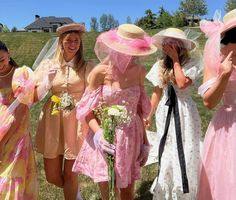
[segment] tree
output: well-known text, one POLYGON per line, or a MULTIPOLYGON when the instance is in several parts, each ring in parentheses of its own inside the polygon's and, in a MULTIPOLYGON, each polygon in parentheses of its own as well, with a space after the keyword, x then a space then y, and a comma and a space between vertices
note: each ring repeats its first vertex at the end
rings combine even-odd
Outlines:
POLYGON ((191 23, 193 26, 194 22, 194 16, 198 15, 201 16, 208 14, 207 13, 207 6, 205 0, 182 0, 180 3, 180 8, 179 8, 181 12, 184 12, 182 13, 192 17, 192 23, 191 23))
POLYGON ((11 30, 11 32, 17 32, 17 27, 14 26, 11 30))
POLYGON ((226 3, 225 7, 225 11, 228 12, 236 8, 236 0, 228 0, 226 3))
POLYGON ((179 12, 177 12, 173 15, 172 20, 172 26, 175 27, 182 27, 186 25, 185 22, 184 18, 185 20, 183 13, 179 12))
POLYGON ((90 30, 93 31, 97 32, 99 27, 99 25, 96 17, 92 17, 90 23, 90 30))
POLYGON ((110 13, 107 17, 107 30, 109 30, 115 28, 119 26, 119 24, 118 20, 116 20, 110 13))
POLYGON ((128 24, 132 24, 131 17, 129 15, 126 20, 127 25, 128 24))
POLYGON ((107 31, 118 26, 119 26, 119 24, 118 20, 116 20, 110 13, 109 15, 103 14, 100 18, 100 27, 102 31, 107 31))
POLYGON ((173 18, 171 14, 168 12, 162 7, 159 10, 159 16, 156 21, 156 26, 157 24, 158 28, 165 28, 171 26, 172 26, 172 18, 173 18))
POLYGON ((156 14, 154 13, 149 9, 145 11, 145 16, 139 19, 136 23, 136 25, 137 25, 145 29, 156 29, 157 27, 156 21, 157 19, 156 14))

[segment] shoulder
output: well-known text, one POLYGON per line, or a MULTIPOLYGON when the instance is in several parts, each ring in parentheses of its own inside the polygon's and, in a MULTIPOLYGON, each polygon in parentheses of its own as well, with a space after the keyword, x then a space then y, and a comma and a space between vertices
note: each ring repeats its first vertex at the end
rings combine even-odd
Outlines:
POLYGON ((95 63, 93 61, 89 60, 90 61, 86 61, 86 70, 88 73, 92 71, 92 70, 95 66, 95 63))
POLYGON ((107 65, 99 64, 95 66, 91 71, 88 78, 88 81, 90 89, 94 90, 94 89, 98 88, 98 86, 103 84, 104 80, 108 67, 107 65))

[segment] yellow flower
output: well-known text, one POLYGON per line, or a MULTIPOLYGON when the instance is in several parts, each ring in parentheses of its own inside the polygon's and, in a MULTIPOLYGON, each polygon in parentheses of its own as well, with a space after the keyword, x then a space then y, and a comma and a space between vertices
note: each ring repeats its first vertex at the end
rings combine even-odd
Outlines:
POLYGON ((51 115, 55 115, 59 114, 59 109, 61 101, 61 98, 55 95, 54 94, 51 98, 51 100, 53 103, 53 107, 51 113, 51 115))
POLYGON ((59 97, 55 95, 54 94, 51 98, 51 101, 55 103, 60 103, 61 100, 60 97, 59 97))
POLYGON ((59 110, 54 109, 56 110, 53 109, 51 113, 51 115, 55 115, 59 114, 59 110))

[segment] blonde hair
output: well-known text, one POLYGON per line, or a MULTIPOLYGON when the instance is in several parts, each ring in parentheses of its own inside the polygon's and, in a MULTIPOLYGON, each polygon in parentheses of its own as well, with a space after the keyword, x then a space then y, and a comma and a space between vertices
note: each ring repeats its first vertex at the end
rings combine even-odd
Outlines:
POLYGON ((63 55, 63 49, 62 42, 67 35, 71 33, 78 33, 80 38, 80 46, 78 51, 76 52, 75 57, 74 64, 78 72, 82 69, 85 63, 83 52, 83 48, 82 37, 82 33, 81 33, 77 31, 68 31, 70 32, 66 32, 60 35, 56 52, 53 58, 54 62, 56 62, 62 64, 63 60, 64 60, 63 55))
MULTIPOLYGON (((173 66, 173 62, 171 58, 166 54, 164 54, 163 57, 162 61, 161 59, 159 74, 158 75, 162 85, 164 86, 171 82, 174 83, 176 83, 174 71, 173 66)), ((190 58, 189 55, 188 50, 184 48, 179 47, 179 50, 177 51, 179 56, 180 64, 182 66, 187 63, 190 58)))

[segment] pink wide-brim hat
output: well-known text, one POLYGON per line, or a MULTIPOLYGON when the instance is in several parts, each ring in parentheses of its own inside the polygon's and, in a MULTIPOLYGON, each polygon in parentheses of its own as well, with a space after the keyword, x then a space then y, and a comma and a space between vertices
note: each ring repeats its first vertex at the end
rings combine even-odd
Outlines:
POLYGON ((72 31, 75 31, 83 33, 86 31, 85 28, 86 27, 82 24, 76 23, 69 23, 71 24, 67 24, 60 27, 58 27, 56 31, 58 36, 59 36, 64 33, 72 31))
POLYGON ((232 10, 225 15, 223 19, 224 26, 222 31, 221 33, 222 37, 225 33, 226 32, 231 29, 236 27, 236 9, 234 9, 232 10))
POLYGON ((121 53, 132 56, 146 56, 155 53, 157 49, 152 43, 152 38, 146 34, 144 30, 137 26, 132 24, 122 24, 116 29, 105 32, 100 35, 97 40, 97 43, 101 42, 107 46, 109 48, 121 53))
POLYGON ((191 50, 195 49, 196 45, 197 44, 193 41, 187 38, 185 32, 177 28, 168 28, 159 32, 153 36, 154 42, 154 43, 158 48, 162 48, 164 43, 166 39, 171 38, 175 40, 178 40, 182 42, 184 46, 183 47, 189 50, 191 50))

